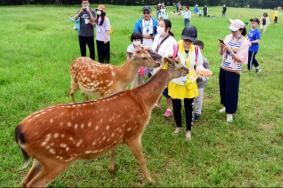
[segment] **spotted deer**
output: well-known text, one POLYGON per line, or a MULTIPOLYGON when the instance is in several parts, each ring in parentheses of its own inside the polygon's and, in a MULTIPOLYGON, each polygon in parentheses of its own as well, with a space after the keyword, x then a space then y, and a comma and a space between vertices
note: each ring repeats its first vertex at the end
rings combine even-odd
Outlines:
POLYGON ((141 140, 144 130, 150 119, 152 110, 154 105, 164 89, 167 85, 169 80, 178 77, 188 74, 188 69, 172 60, 173 59, 163 58, 164 67, 145 84, 131 90, 127 90, 95 101, 58 105, 44 109, 34 113, 22 120, 15 130, 15 138, 23 153, 26 164, 30 157, 33 159, 33 164, 23 181, 23 187, 41 187, 46 186, 57 176, 65 171, 68 166, 76 160, 93 158, 108 151, 111 151, 110 170, 115 170, 115 147, 119 144, 125 144, 129 147, 140 166, 146 179, 150 182, 154 182, 147 168, 142 150, 142 145, 141 140))
POLYGON ((155 53, 144 48, 142 48, 134 54, 130 59, 126 60, 124 64, 120 66, 115 66, 108 64, 103 64, 96 62, 89 58, 85 57, 81 57, 77 59, 72 63, 70 67, 71 79, 71 84, 69 94, 74 102, 74 94, 78 89, 82 92, 85 97, 85 100, 88 100, 88 97, 93 96, 103 97, 125 90, 129 84, 133 81, 137 74, 138 70, 140 66, 153 67, 157 67, 161 65, 156 59, 160 61, 162 57, 155 53))

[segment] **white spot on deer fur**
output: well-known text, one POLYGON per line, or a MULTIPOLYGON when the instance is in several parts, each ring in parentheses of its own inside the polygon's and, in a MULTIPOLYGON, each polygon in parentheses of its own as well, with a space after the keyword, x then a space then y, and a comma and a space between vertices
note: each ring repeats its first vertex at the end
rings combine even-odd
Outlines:
POLYGON ((75 141, 74 140, 72 137, 69 137, 70 142, 71 141, 75 141))
POLYGON ((59 133, 54 133, 53 137, 56 138, 59 136, 59 133))
POLYGON ((62 143, 61 145, 60 143, 60 147, 65 148, 67 147, 67 144, 62 143))
POLYGON ((70 127, 72 126, 70 121, 69 123, 68 121, 67 126, 70 127))
POLYGON ((128 132, 131 131, 131 128, 128 128, 127 130, 128 132))
POLYGON ((76 146, 79 147, 83 141, 81 138, 78 143, 77 142, 76 146))
POLYGON ((76 124, 75 123, 74 128, 77 129, 78 125, 76 124))
POLYGON ((82 123, 81 126, 82 130, 84 127, 84 123, 82 123))
POLYGON ((106 138, 106 136, 105 136, 102 138, 103 142, 106 138))
POLYGON ((115 135, 114 131, 111 135, 111 137, 114 137, 115 135))
POLYGON ((64 138, 66 136, 63 134, 61 134, 61 138, 64 138))
POLYGON ((108 125, 107 124, 106 130, 109 130, 110 126, 108 125))
POLYGON ((68 151, 69 151, 69 147, 66 147, 65 150, 68 151))
POLYGON ((88 154, 92 153, 93 152, 88 150, 83 153, 88 154))
POLYGON ((45 141, 41 143, 41 146, 44 146, 48 143, 45 141))
POLYGON ((64 123, 62 122, 59 123, 60 127, 62 127, 64 123))
POLYGON ((112 77, 115 77, 116 75, 117 74, 113 71, 111 71, 112 77))
POLYGON ((51 148, 50 150, 49 148, 49 153, 54 154, 56 154, 55 150, 51 148))
POLYGON ((110 138, 109 138, 105 141, 109 142, 110 140, 110 138))
POLYGON ((99 126, 97 126, 96 125, 95 130, 98 130, 99 128, 99 126))
POLYGON ((96 141, 92 142, 93 147, 95 144, 96 146, 96 141))
POLYGON ((92 123, 90 122, 89 121, 87 126, 90 127, 91 127, 92 123))
POLYGON ((51 123, 55 122, 54 121, 52 118, 48 121, 51 123))

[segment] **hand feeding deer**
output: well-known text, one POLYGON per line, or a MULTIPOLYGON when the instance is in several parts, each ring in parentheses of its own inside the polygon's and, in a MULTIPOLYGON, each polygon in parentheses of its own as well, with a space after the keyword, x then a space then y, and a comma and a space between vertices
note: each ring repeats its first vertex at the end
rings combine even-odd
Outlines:
POLYGON ((134 54, 133 57, 128 60, 121 66, 115 66, 108 64, 101 64, 96 62, 89 58, 85 57, 81 57, 77 59, 72 63, 70 68, 71 78, 71 84, 69 94, 74 102, 74 94, 79 88, 84 95, 86 101, 89 97, 94 95, 103 97, 125 90, 129 84, 133 81, 137 74, 138 70, 140 66, 152 67, 156 67, 160 66, 160 63, 154 60, 161 60, 161 56, 147 49, 142 48, 134 54))
POLYGON ((188 74, 188 69, 172 60, 173 59, 163 58, 163 68, 145 84, 134 89, 121 92, 108 97, 97 100, 81 103, 75 103, 63 105, 58 105, 38 111, 25 118, 15 129, 15 133, 16 141, 20 147, 24 155, 26 163, 30 156, 33 160, 33 164, 23 182, 23 187, 41 187, 45 186, 61 173, 73 162, 80 159, 87 159, 92 158, 111 149, 112 154, 109 168, 114 169, 115 145, 125 143, 129 147, 142 169, 146 179, 150 182, 154 182, 146 166, 144 157, 142 150, 141 138, 145 128, 150 119, 152 108, 164 89, 167 85, 169 80, 175 78, 188 74))

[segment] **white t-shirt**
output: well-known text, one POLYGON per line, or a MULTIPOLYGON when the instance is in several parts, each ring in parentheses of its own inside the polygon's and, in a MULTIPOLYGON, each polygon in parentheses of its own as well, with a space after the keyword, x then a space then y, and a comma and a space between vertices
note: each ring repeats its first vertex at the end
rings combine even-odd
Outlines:
MULTIPOLYGON (((170 36, 161 44, 161 45, 157 53, 163 57, 168 57, 173 55, 174 51, 174 44, 177 45, 177 42, 174 37, 170 36)), ((163 39, 163 37, 161 38, 159 34, 157 34, 154 39, 151 49, 156 52, 156 51, 158 44, 160 44, 163 39)), ((154 74, 161 68, 155 68, 152 73, 154 74)))
POLYGON ((104 21, 102 25, 100 25, 101 17, 99 17, 98 22, 98 24, 96 26, 96 40, 101 41, 108 41, 106 42, 110 41, 110 37, 109 32, 108 32, 107 36, 106 33, 107 31, 111 31, 110 30, 110 22, 108 17, 106 17, 105 16, 104 21))
MULTIPOLYGON (((144 20, 143 18, 142 23, 142 34, 148 34, 146 35, 153 34, 153 21, 152 19, 148 20, 144 20)), ((153 43, 152 39, 145 39, 144 37, 143 41, 143 45, 149 47, 153 46, 152 45, 152 41, 153 43)))

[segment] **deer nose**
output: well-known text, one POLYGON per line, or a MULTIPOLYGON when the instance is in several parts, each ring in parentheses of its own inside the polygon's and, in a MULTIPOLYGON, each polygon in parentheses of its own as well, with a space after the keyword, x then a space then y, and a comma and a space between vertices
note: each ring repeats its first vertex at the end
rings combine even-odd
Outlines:
POLYGON ((156 67, 160 67, 161 63, 160 62, 156 62, 156 67))

